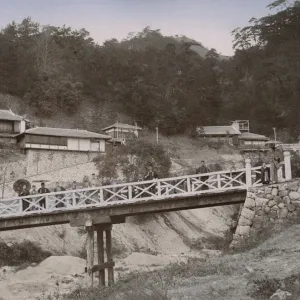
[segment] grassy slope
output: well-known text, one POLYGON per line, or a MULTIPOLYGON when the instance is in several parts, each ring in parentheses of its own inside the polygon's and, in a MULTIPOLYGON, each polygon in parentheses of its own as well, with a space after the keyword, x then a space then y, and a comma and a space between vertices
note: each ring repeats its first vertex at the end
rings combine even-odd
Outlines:
POLYGON ((292 294, 291 300, 299 299, 300 291, 300 269, 300 250, 299 225, 292 225, 291 227, 266 230, 262 238, 267 240, 253 248, 253 240, 249 242, 242 253, 225 253, 217 257, 213 256, 205 259, 192 259, 186 263, 171 265, 160 271, 132 274, 123 281, 118 282, 117 286, 105 291, 101 290, 75 292, 65 299, 79 300, 88 299, 92 300, 97 299, 105 294, 105 298, 109 300, 121 299, 126 300, 182 300, 186 299, 195 300, 264 300, 269 299, 279 288, 292 294))

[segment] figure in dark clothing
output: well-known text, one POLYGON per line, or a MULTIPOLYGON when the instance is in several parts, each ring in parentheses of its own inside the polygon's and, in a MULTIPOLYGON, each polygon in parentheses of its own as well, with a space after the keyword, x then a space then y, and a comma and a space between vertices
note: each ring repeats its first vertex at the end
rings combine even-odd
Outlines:
MULTIPOLYGON (((56 200, 56 202, 55 207, 58 208, 65 207, 65 203, 58 201, 64 198, 65 196, 65 194, 59 194, 55 197, 59 200, 56 200)), ((56 192, 65 191, 65 188, 61 186, 60 186, 59 182, 56 182, 56 186, 54 190, 54 192, 56 192)))
POLYGON ((270 170, 266 165, 264 162, 261 169, 261 180, 262 184, 269 184, 270 182, 270 170))
MULTIPOLYGON (((43 182, 42 181, 41 186, 38 191, 38 194, 41 194, 50 193, 49 189, 45 187, 45 183, 43 182)), ((43 198, 39 201, 39 206, 43 208, 46 208, 46 199, 45 197, 43 198)))
POLYGON ((158 176, 156 172, 154 170, 153 172, 153 167, 150 165, 148 168, 148 172, 145 176, 144 179, 145 181, 149 180, 158 179, 158 176))
MULTIPOLYGON (((152 166, 150 165, 149 165, 147 174, 145 175, 144 180, 146 181, 151 180, 158 179, 158 176, 156 172, 154 171, 152 166)), ((156 188, 152 183, 148 185, 149 186, 153 185, 152 187, 148 189, 149 192, 153 194, 156 194, 156 188)), ((150 196, 152 195, 150 195, 146 192, 145 194, 150 196)), ((145 188, 147 188, 147 185, 146 186, 145 184, 145 188)))
MULTIPOLYGON (((204 161, 201 161, 201 165, 196 171, 197 174, 202 174, 211 172, 210 171, 210 169, 206 166, 204 161)), ((205 175, 207 176, 200 176, 200 180, 204 182, 206 182, 209 178, 209 176, 205 175)), ((208 190, 208 186, 205 184, 204 183, 201 187, 201 190, 208 190)))
MULTIPOLYGON (((30 195, 30 191, 28 190, 26 185, 23 185, 22 189, 19 194, 19 197, 25 197, 30 195)), ((28 209, 30 205, 30 198, 25 199, 27 200, 22 200, 22 209, 23 211, 28 210, 28 209)))

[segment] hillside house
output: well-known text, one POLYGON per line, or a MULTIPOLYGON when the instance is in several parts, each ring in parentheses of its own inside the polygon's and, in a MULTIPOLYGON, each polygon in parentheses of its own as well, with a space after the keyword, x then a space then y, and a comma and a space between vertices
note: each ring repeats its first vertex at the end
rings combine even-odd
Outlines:
POLYGON ((242 146, 265 146, 265 143, 270 140, 269 138, 263 135, 256 134, 248 132, 243 132, 238 138, 240 142, 239 144, 242 146))
POLYGON ((24 132, 26 129, 26 122, 24 118, 15 114, 10 110, 0 110, 0 140, 1 142, 5 142, 16 143, 17 139, 16 140, 17 135, 24 132))
POLYGON ((138 125, 132 125, 120 123, 116 123, 114 124, 102 129, 102 131, 106 134, 110 136, 117 141, 118 140, 124 140, 124 141, 129 139, 136 138, 139 136, 139 132, 143 129, 142 128, 137 126, 138 125))
POLYGON ((110 136, 89 131, 85 130, 71 129, 58 128, 42 127, 35 127, 27 130, 20 135, 19 135, 18 139, 20 147, 26 150, 28 149, 41 150, 49 150, 87 152, 105 152, 105 142, 111 138, 110 136))
POLYGON ((238 137, 241 133, 235 126, 231 125, 232 126, 228 125, 229 126, 207 126, 199 127, 195 130, 197 131, 199 136, 214 142, 227 142, 233 145, 238 145, 238 137))

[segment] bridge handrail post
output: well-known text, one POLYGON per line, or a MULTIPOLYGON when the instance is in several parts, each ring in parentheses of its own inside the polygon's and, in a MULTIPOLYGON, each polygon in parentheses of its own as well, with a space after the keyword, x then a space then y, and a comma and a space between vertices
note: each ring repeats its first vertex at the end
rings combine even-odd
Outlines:
POLYGON ((157 195, 160 196, 161 196, 161 182, 159 181, 156 182, 157 188, 157 195))
POLYGON ((187 183, 186 181, 187 187, 187 192, 191 192, 192 191, 191 186, 191 178, 189 177, 187 177, 187 183))
POLYGON ((128 187, 128 200, 132 200, 132 187, 130 184, 128 187))
POLYGON ((99 198, 100 202, 104 202, 104 192, 102 188, 100 188, 99 193, 99 198))
POLYGON ((218 189, 221 189, 221 175, 219 174, 217 174, 217 183, 218 189))
POLYGON ((72 193, 72 206, 75 207, 76 205, 76 194, 75 196, 76 192, 74 190, 72 193))
POLYGON ((245 158, 245 164, 246 180, 246 185, 247 187, 251 187, 252 185, 252 178, 251 163, 251 159, 247 158, 246 160, 245 158))
POLYGON ((284 158, 285 174, 285 180, 290 180, 292 179, 291 164, 291 156, 290 151, 284 151, 284 158))
POLYGON ((48 209, 50 205, 49 204, 49 196, 47 196, 49 195, 45 196, 45 209, 48 209))
POLYGON ((23 209, 23 200, 21 199, 19 199, 19 204, 18 202, 19 206, 19 212, 22 213, 23 209))

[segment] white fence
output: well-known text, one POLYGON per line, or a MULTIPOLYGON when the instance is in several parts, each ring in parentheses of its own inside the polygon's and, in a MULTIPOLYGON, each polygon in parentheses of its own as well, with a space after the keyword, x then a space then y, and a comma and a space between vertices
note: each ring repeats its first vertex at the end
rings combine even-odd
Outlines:
POLYGON ((195 196, 203 193, 208 194, 237 189, 246 189, 250 186, 255 186, 260 184, 260 167, 251 168, 246 159, 246 168, 237 170, 214 172, 203 174, 191 175, 147 181, 112 185, 83 189, 57 192, 4 199, 0 200, 0 218, 4 218, 45 213, 54 213, 59 211, 80 210, 87 208, 104 206, 121 203, 133 203, 151 199, 158 200, 188 196, 195 196))

